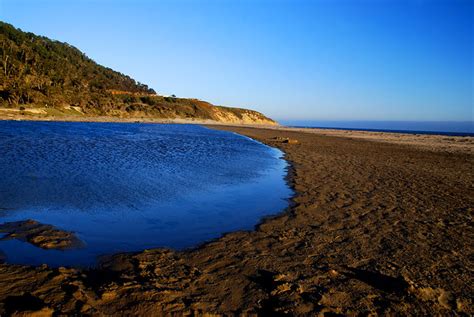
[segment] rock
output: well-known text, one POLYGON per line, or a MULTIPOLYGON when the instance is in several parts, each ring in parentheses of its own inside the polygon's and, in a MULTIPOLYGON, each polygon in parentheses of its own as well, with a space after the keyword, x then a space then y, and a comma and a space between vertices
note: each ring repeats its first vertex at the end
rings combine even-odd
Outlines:
POLYGON ((7 233, 7 235, 0 239, 1 240, 13 239, 15 238, 27 242, 44 249, 55 249, 64 250, 82 247, 84 245, 82 241, 77 238, 73 233, 58 229, 51 225, 43 224, 33 220, 25 220, 27 221, 8 222, 0 225, 0 233, 7 233))
POLYGON ((300 143, 299 142, 299 141, 295 139, 288 139, 284 141, 283 142, 283 143, 294 144, 300 143))
POLYGON ((275 137, 273 138, 272 139, 272 140, 284 143, 292 144, 296 144, 300 142, 299 141, 295 139, 287 138, 289 137, 275 137))

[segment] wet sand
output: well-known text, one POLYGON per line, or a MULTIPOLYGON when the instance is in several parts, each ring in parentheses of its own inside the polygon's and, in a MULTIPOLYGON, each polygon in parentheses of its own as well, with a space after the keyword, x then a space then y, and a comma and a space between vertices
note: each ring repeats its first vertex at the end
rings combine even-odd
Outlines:
POLYGON ((197 249, 182 252, 160 249, 149 250, 135 254, 121 254, 103 259, 100 268, 93 270, 34 268, 6 264, 0 265, 0 315, 21 311, 64 314, 83 313, 98 315, 160 315, 164 313, 191 314, 270 315, 342 315, 370 314, 435 315, 473 314, 473 228, 474 184, 472 147, 468 145, 466 150, 449 150, 435 142, 429 146, 392 142, 378 142, 349 135, 340 136, 279 129, 264 129, 214 126, 243 134, 282 149, 291 165, 288 180, 297 193, 288 211, 262 222, 254 231, 230 233, 197 249), (281 142, 282 138, 298 140, 297 144, 281 142))

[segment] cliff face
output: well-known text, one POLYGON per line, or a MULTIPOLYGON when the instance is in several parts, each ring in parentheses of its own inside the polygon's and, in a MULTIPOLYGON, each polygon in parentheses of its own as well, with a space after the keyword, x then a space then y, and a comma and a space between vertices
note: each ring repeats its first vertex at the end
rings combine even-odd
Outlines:
POLYGON ((256 111, 244 109, 229 108, 223 107, 213 107, 213 116, 215 121, 232 124, 252 124, 273 125, 277 125, 277 123, 271 119, 268 118, 261 113, 256 111))
POLYGON ((206 102, 194 99, 158 96, 153 89, 123 74, 98 64, 73 46, 30 33, 26 33, 0 21, 0 118, 8 118, 25 116, 32 117, 68 117, 80 119, 98 117, 112 117, 116 119, 180 119, 198 121, 213 121, 237 124, 276 124, 274 121, 255 111, 236 108, 218 107, 206 102))

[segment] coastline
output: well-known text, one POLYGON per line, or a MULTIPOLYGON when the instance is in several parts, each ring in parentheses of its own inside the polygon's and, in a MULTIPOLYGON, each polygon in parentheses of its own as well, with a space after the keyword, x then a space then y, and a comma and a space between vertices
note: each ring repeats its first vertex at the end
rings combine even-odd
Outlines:
POLYGON ((371 142, 361 137, 328 135, 291 130, 214 125, 210 127, 236 132, 282 150, 290 166, 288 180, 296 193, 289 210, 262 221, 256 230, 229 233, 196 249, 180 252, 162 249, 147 250, 133 254, 117 254, 105 260, 99 270, 33 268, 0 264, 0 311, 11 309, 12 297, 27 294, 43 303, 35 308, 46 312, 109 314, 185 313, 246 314, 313 314, 334 313, 338 314, 375 313, 424 314, 473 313, 469 295, 473 290, 469 283, 469 243, 473 230, 469 223, 473 203, 469 195, 472 182, 472 148, 465 144, 470 151, 441 147, 431 151, 435 144, 428 147, 394 142, 371 142), (297 139, 299 144, 286 144, 271 139, 278 136, 297 139))
POLYGON ((52 115, 35 115, 27 114, 21 115, 17 114, 11 115, 6 115, 0 112, 0 121, 28 121, 51 122, 86 122, 109 123, 147 123, 170 124, 188 124, 211 125, 241 125, 266 127, 277 126, 277 124, 271 124, 259 122, 250 123, 245 120, 247 119, 233 120, 216 121, 209 119, 181 118, 160 118, 143 116, 137 117, 102 116, 69 115, 62 115, 58 116, 52 115))
POLYGON ((311 133, 324 136, 350 138, 351 139, 358 139, 377 142, 383 142, 396 144, 413 146, 434 151, 462 152, 467 153, 474 153, 474 136, 451 136, 439 134, 423 134, 392 132, 387 132, 352 130, 348 129, 346 130, 323 128, 300 128, 281 126, 275 127, 266 127, 264 128, 293 132, 298 132, 311 133))
POLYGON ((423 134, 392 132, 366 131, 359 130, 301 127, 290 127, 281 125, 255 124, 231 122, 221 122, 210 120, 171 118, 166 119, 162 118, 141 117, 129 118, 106 116, 45 116, 25 115, 5 116, 0 113, 0 121, 34 121, 57 122, 87 122, 110 123, 147 123, 170 124, 197 124, 211 127, 217 126, 261 128, 283 131, 310 133, 325 136, 351 138, 379 142, 384 142, 404 145, 415 146, 433 151, 463 152, 474 153, 474 136, 456 136, 437 134, 423 134))

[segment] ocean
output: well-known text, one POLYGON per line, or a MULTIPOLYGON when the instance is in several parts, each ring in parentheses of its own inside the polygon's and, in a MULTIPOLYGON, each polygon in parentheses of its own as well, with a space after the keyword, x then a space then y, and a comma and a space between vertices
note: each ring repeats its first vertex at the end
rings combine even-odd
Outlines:
POLYGON ((330 129, 353 130, 387 132, 417 134, 445 135, 452 136, 474 136, 474 121, 468 121, 455 122, 445 121, 343 121, 289 120, 280 120, 280 124, 293 127, 306 127, 330 129))

